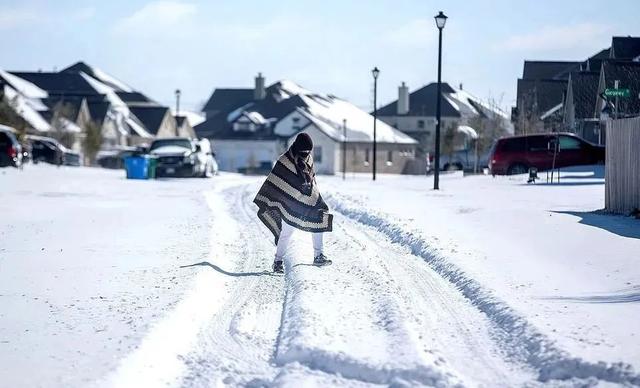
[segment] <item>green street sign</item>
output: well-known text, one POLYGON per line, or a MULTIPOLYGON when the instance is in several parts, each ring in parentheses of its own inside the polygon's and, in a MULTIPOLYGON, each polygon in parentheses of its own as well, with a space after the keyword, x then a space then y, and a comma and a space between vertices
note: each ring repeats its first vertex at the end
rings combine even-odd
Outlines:
POLYGON ((605 89, 604 94, 605 96, 610 97, 621 97, 625 98, 630 97, 630 89, 605 89))

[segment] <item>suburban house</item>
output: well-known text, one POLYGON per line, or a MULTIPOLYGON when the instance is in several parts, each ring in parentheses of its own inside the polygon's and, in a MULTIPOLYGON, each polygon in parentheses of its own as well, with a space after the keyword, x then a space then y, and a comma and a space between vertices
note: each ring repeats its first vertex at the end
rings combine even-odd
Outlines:
MULTIPOLYGON (((398 99, 378 109, 377 114, 381 120, 418 141, 417 156, 422 159, 428 154, 433 154, 435 147, 436 111, 437 95, 437 83, 431 83, 409 94, 409 87, 403 82, 398 89, 398 99)), ((451 131, 462 133, 470 126, 477 126, 482 120, 489 119, 503 126, 507 132, 511 132, 511 125, 508 119, 508 115, 496 106, 490 106, 466 91, 461 87, 455 88, 444 82, 441 86, 441 135, 451 131)), ((459 147, 465 147, 461 143, 459 147)))
MULTIPOLYGON (((608 101, 613 107, 611 116, 616 119, 640 116, 640 61, 625 61, 611 60, 603 63, 599 76, 598 85, 596 95, 596 113, 600 113, 608 102, 603 98, 604 89, 622 89, 629 90, 628 96, 622 97, 609 97, 608 101)), ((638 56, 640 56, 640 45, 638 45, 638 56)))
MULTIPOLYGON (((574 132, 587 140, 601 144, 605 143, 604 127, 600 121, 600 113, 606 104, 600 94, 607 88, 614 89, 617 81, 619 89, 630 89, 631 93, 630 97, 618 98, 618 117, 627 117, 637 114, 634 104, 638 101, 637 92, 634 96, 636 64, 640 61, 640 37, 612 37, 611 46, 598 52, 584 61, 524 61, 523 77, 517 82, 517 102, 512 111, 512 120, 518 133, 566 131, 574 132)), ((614 106, 613 101, 609 101, 610 106, 614 106)))
POLYGON ((599 78, 599 73, 590 71, 579 71, 571 73, 568 83, 564 109, 563 121, 569 131, 573 132, 586 140, 599 144, 604 143, 603 132, 601 129, 599 115, 596 114, 596 100, 599 78))
POLYGON ((93 122, 100 126, 102 132, 104 149, 116 149, 120 147, 150 143, 155 137, 185 136, 196 137, 190 124, 183 121, 179 125, 168 107, 161 105, 112 76, 83 62, 79 62, 58 72, 10 72, 0 71, 0 94, 2 98, 26 124, 29 132, 44 135, 54 135, 63 137, 67 146, 80 153, 85 129, 89 122, 93 122))
MULTIPOLYGON (((211 139, 214 143, 219 165, 222 170, 235 171, 268 170, 280 154, 284 152, 299 132, 307 132, 315 142, 313 157, 318 174, 334 174, 343 170, 343 156, 346 157, 346 172, 371 172, 373 133, 373 117, 350 103, 333 95, 325 95, 311 92, 290 81, 284 80, 265 87, 265 78, 260 74, 255 79, 255 87, 251 89, 216 89, 202 110, 208 119, 194 128, 199 136, 211 139)), ((377 170, 381 173, 404 173, 408 162, 413 160, 417 141, 379 120, 377 124, 377 170)))

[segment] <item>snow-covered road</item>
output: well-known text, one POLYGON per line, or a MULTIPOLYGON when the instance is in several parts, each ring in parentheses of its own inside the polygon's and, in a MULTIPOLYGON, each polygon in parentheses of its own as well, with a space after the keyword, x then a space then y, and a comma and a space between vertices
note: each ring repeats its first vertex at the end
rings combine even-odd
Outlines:
MULTIPOLYGON (((126 182, 107 171, 68 171, 77 181, 99 179, 112 183, 109 194, 126 196, 125 185, 135 185, 127 195, 144 193, 149 199, 170 198, 176 210, 166 212, 164 222, 180 222, 180 211, 190 220, 188 227, 202 228, 207 232, 184 239, 172 234, 155 235, 153 242, 170 246, 194 244, 193 237, 201 238, 198 248, 171 261, 167 256, 158 267, 181 279, 185 285, 160 301, 140 307, 139 327, 126 334, 121 331, 112 332, 128 351, 116 351, 106 346, 101 357, 94 353, 76 354, 77 342, 108 342, 94 333, 78 333, 79 338, 64 349, 47 349, 39 361, 45 370, 23 379, 13 371, 27 368, 30 356, 11 355, 12 369, 0 369, 0 374, 15 386, 84 386, 88 380, 96 387, 182 386, 187 387, 236 386, 334 386, 574 386, 640 383, 638 375, 626 364, 595 363, 572 355, 545 334, 531 319, 493 294, 492 289, 441 257, 432 256, 431 244, 403 225, 342 194, 333 183, 327 185, 329 201, 335 212, 334 232, 326 236, 326 253, 335 263, 322 269, 312 266, 310 235, 296 233, 283 276, 269 272, 274 250, 271 234, 257 220, 252 199, 262 179, 225 174, 208 181, 195 180, 150 182, 126 182), (89 365, 105 358, 96 374, 83 373, 74 367, 63 372, 81 374, 83 378, 55 375, 61 364, 89 365)), ((19 344, 11 349, 0 342, 1 358, 21 349, 20 344, 29 337, 31 342, 58 332, 55 326, 36 335, 19 333, 19 323, 4 314, 0 318, 0 334, 19 344)), ((19 287, 30 288, 20 266, 7 265, 7 259, 25 248, 2 245, 1 277, 14 279, 12 294, 19 287)), ((122 317, 103 316, 88 318, 64 309, 64 317, 104 320, 106 326, 122 317)), ((0 297, 3 309, 12 301, 4 285, 0 297)), ((16 243, 21 237, 5 228, 2 236, 16 243)), ((138 287, 153 287, 154 279, 138 280, 138 287)), ((54 315, 35 316, 46 324, 54 315)), ((14 229, 24 227, 16 216, 14 229)), ((163 202, 155 205, 158 210, 171 204, 163 202)), ((60 235, 61 230, 50 232, 50 239, 60 235)), ((99 192, 87 186, 79 192, 99 192)), ((168 226, 154 225, 154 233, 168 226)), ((112 216, 92 215, 98 220, 112 216)), ((88 227, 82 221, 73 227, 88 227)), ((69 222, 62 224, 71 233, 69 222)), ((24 247, 36 240, 25 240, 24 247)))

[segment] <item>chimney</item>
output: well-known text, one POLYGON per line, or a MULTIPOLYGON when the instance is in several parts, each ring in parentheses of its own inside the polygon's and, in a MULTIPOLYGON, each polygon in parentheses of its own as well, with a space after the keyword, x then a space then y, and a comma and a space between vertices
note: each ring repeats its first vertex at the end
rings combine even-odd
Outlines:
POLYGON ((462 90, 463 90, 463 83, 460 83, 459 85, 459 89, 462 90))
POLYGON ((398 93, 399 95, 397 105, 397 115, 406 115, 409 111, 409 91, 408 86, 405 85, 405 82, 402 82, 402 85, 398 89, 398 93))
POLYGON ((260 72, 258 74, 255 78, 254 99, 257 100, 261 100, 265 98, 266 96, 265 83, 265 79, 260 72))

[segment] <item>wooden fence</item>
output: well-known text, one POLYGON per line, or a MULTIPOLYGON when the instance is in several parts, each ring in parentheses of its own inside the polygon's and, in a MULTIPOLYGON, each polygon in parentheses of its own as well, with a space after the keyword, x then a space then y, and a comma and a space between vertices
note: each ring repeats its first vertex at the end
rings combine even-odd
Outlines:
POLYGON ((607 211, 623 214, 628 214, 636 209, 640 209, 640 117, 627 119, 611 120, 607 123, 606 133, 607 137, 606 146, 605 188, 605 207, 607 211))

